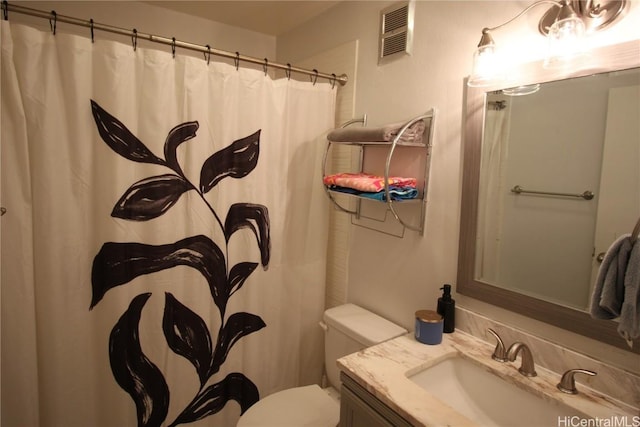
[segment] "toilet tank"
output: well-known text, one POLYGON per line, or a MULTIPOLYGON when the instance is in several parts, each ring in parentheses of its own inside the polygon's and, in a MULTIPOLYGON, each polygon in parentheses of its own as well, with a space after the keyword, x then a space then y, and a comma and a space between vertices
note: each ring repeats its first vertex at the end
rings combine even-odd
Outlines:
POLYGON ((338 390, 340 386, 339 371, 335 360, 347 355, 407 333, 405 329, 365 309, 353 304, 347 304, 327 309, 324 314, 324 321, 326 325, 325 340, 325 365, 330 385, 338 390))

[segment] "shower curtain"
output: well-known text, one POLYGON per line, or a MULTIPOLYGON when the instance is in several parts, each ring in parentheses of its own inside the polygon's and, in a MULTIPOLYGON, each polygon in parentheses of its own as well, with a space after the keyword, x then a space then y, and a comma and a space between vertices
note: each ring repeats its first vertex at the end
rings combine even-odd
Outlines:
POLYGON ((2 206, 7 209, 1 220, 1 360, 2 426, 63 426, 67 427, 203 425, 234 426, 240 414, 262 397, 278 390, 320 381, 323 360, 322 331, 317 325, 324 307, 327 205, 319 177, 323 134, 333 126, 335 91, 330 84, 271 79, 263 72, 152 49, 70 35, 48 33, 5 21, 1 22, 1 163, 2 206))
POLYGON ((478 251, 476 259, 475 277, 485 282, 494 284, 498 283, 500 243, 504 205, 504 196, 507 192, 505 181, 505 166, 508 155, 508 109, 492 107, 487 103, 486 109, 485 126, 483 134, 480 174, 477 239, 478 243, 478 251))

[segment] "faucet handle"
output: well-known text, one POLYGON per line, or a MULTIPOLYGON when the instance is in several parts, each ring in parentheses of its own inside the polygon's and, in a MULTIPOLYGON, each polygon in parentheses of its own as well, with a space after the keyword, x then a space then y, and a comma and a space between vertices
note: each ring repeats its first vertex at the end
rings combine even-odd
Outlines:
POLYGON ((493 335, 497 339, 496 345, 494 351, 492 355, 492 359, 501 362, 507 362, 507 357, 506 350, 503 342, 499 335, 492 329, 488 327, 487 331, 493 335))
POLYGON ((574 377, 576 373, 585 374, 591 376, 597 375, 597 373, 589 370, 581 369, 570 369, 563 374, 560 383, 557 384, 557 388, 561 391, 570 394, 578 394, 578 392, 575 385, 575 381, 574 377))

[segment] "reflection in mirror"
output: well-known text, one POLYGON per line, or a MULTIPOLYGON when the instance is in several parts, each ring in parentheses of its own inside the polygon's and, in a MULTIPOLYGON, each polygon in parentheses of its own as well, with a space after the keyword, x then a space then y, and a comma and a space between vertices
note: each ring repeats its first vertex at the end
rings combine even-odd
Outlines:
POLYGON ((491 92, 487 94, 481 156, 475 276, 477 280, 561 305, 585 311, 588 307, 592 289, 599 266, 598 257, 621 235, 630 233, 640 212, 640 69, 631 69, 491 92))
POLYGON ((640 40, 591 50, 590 67, 568 71, 544 69, 541 62, 526 64, 513 72, 517 79, 507 84, 484 88, 466 87, 465 136, 457 292, 464 295, 620 348, 640 354, 640 339, 630 348, 618 333, 616 321, 593 319, 587 312, 592 288, 599 266, 598 255, 606 251, 618 235, 631 233, 640 214, 640 73, 640 40))

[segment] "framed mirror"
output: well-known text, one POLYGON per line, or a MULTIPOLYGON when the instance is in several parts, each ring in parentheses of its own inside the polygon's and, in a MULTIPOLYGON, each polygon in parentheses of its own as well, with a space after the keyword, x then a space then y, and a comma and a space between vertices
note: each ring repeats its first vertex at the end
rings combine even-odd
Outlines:
POLYGON ((512 72, 518 79, 484 88, 467 88, 462 199, 457 288, 460 293, 614 346, 640 353, 640 339, 631 349, 618 333, 616 321, 592 319, 589 313, 589 302, 602 255, 619 235, 631 233, 640 214, 640 116, 638 110, 640 90, 640 40, 592 50, 573 71, 543 69, 542 61, 521 66, 512 72))

